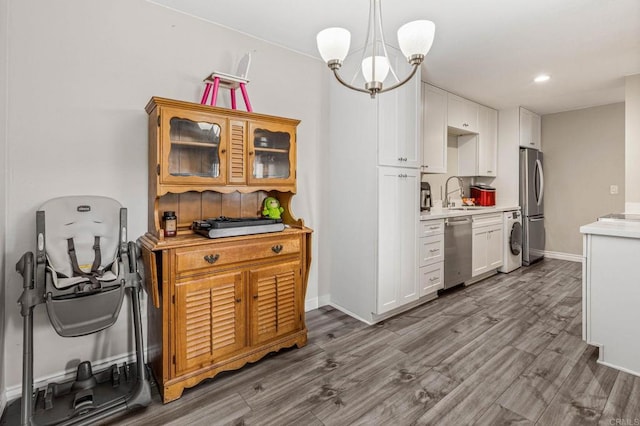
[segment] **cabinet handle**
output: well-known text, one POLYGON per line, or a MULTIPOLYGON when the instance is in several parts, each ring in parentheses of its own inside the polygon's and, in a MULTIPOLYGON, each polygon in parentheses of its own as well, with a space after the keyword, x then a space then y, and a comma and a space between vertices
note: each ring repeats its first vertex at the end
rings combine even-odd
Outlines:
POLYGON ((435 230, 439 229, 439 226, 432 226, 428 228, 431 230, 435 230))
POLYGON ((226 153, 226 149, 223 149, 219 152, 222 154, 226 153))
POLYGON ((488 173, 493 173, 493 171, 491 170, 487 170, 488 173))
POLYGON ((431 282, 439 280, 439 278, 437 277, 432 277, 428 280, 431 282))
POLYGON ((254 153, 253 151, 249 151, 249 153, 247 153, 251 156, 255 154, 254 153))
POLYGON ((256 294, 257 295, 253 295, 253 299, 258 299, 259 296, 256 294))
POLYGON ((279 244, 277 245, 275 245, 271 248, 273 252, 277 254, 281 252, 283 248, 283 246, 279 244))
POLYGON ((407 161, 407 157, 398 157, 398 161, 407 161))
POLYGON ((218 260, 220 256, 219 254, 215 254, 213 255, 209 254, 209 255, 204 256, 204 260, 211 264, 215 263, 218 260))
POLYGON ((432 253, 437 252, 440 250, 438 249, 430 249, 429 251, 432 253))
POLYGON ((470 124, 464 123, 463 122, 463 127, 468 127, 469 125, 470 124))
POLYGON ((236 298, 236 302, 239 303, 241 303, 241 298, 236 298))

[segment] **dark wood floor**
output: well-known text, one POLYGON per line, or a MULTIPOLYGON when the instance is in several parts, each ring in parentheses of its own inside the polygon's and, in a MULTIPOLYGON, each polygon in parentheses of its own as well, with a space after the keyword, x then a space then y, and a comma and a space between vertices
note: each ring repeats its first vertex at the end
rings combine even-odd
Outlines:
POLYGON ((367 326, 330 307, 324 307, 307 313, 309 343, 305 348, 282 351, 238 371, 224 373, 185 392, 180 400, 162 406, 157 392, 151 407, 107 423, 115 425, 402 425, 527 424, 550 425, 640 425, 640 378, 597 364, 598 349, 587 345, 581 339, 581 264, 556 260, 544 261, 508 274, 499 274, 469 287, 453 290, 438 299, 375 326, 367 326))

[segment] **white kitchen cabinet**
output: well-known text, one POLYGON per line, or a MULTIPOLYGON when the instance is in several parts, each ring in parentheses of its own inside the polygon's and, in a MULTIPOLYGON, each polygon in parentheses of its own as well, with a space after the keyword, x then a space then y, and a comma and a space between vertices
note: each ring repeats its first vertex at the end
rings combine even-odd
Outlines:
MULTIPOLYGON (((377 95, 376 99, 378 120, 378 165, 415 168, 421 166, 420 149, 420 123, 421 81, 416 78, 409 82, 403 90, 395 90, 377 95)), ((396 57, 394 67, 400 74, 409 70, 402 69, 407 67, 406 59, 402 58, 402 62, 396 57)))
POLYGON ((448 116, 448 120, 447 124, 449 128, 449 133, 456 134, 478 133, 478 120, 479 104, 475 103, 471 101, 448 92, 447 100, 448 116))
POLYGON ((519 137, 519 145, 522 147, 533 148, 541 151, 541 120, 540 116, 524 108, 520 107, 519 112, 519 122, 520 126, 519 137))
POLYGON ((458 136, 458 176, 482 176, 495 177, 497 169, 498 119, 498 114, 496 110, 480 105, 478 114, 479 120, 478 135, 464 135, 458 136))
POLYGON ((420 268, 419 271, 419 285, 420 297, 435 294, 439 290, 444 288, 444 270, 443 261, 420 268))
MULTIPOLYGON (((420 97, 413 95, 422 87, 419 78, 415 77, 410 82, 390 92, 371 98, 366 94, 347 89, 332 78, 330 82, 329 134, 327 139, 329 144, 327 160, 328 174, 328 203, 331 213, 328 217, 326 236, 328 258, 327 265, 330 278, 329 301, 333 306, 354 317, 371 324, 379 321, 418 301, 418 242, 420 169, 407 160, 390 167, 385 158, 394 159, 387 152, 386 138, 391 134, 420 135, 420 97), (404 112, 397 114, 388 112, 385 95, 397 96, 401 99, 413 99, 414 104, 412 112, 408 102, 403 106, 404 112)), ((360 62, 356 57, 350 70, 348 61, 344 62, 342 75, 354 75, 360 62)), ((354 84, 364 84, 358 80, 354 84)), ((393 84, 388 80, 385 85, 393 84)))
POLYGON ((444 288, 444 219, 436 219, 438 220, 420 221, 420 234, 418 251, 419 255, 418 284, 420 297, 434 294, 440 289, 444 288))
POLYGON ((489 214, 485 215, 474 215, 472 227, 472 278, 489 271, 499 268, 503 263, 503 256, 504 244, 503 233, 503 214, 489 214))
POLYGON ((423 83, 422 98, 422 126, 422 144, 423 148, 422 163, 422 171, 429 173, 447 173, 447 92, 443 90, 425 83, 423 83))
POLYGON ((418 299, 418 292, 416 274, 417 269, 416 254, 416 241, 419 205, 417 196, 420 178, 418 170, 409 170, 400 168, 380 167, 378 188, 379 192, 379 199, 385 200, 385 208, 380 209, 379 214, 378 243, 378 287, 377 314, 381 314, 418 299))

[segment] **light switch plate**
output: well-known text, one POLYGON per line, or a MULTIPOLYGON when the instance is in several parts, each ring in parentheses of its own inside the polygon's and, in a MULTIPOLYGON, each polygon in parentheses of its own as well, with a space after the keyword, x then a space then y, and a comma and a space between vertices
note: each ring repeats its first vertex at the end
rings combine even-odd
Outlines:
POLYGON ((618 186, 616 185, 610 185, 610 194, 613 195, 618 194, 618 186))

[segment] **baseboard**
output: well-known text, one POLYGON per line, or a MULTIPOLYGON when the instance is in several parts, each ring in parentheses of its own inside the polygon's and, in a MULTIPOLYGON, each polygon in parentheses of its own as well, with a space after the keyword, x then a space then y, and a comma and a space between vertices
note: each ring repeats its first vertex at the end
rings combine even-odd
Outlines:
POLYGON ((640 213, 640 203, 636 202, 626 202, 625 205, 625 213, 637 214, 640 213))
POLYGON ((307 312, 318 308, 319 307, 318 302, 318 298, 316 297, 317 298, 306 299, 305 302, 305 312, 307 312))
MULTIPOLYGON (((34 390, 41 388, 46 387, 48 383, 59 383, 74 379, 76 372, 75 366, 73 369, 66 371, 61 371, 45 377, 38 378, 34 380, 34 390)), ((125 354, 98 361, 91 361, 93 372, 98 372, 107 368, 114 364, 132 363, 136 363, 136 356, 135 352, 125 354)), ((3 403, 14 400, 22 396, 22 382, 20 384, 8 387, 4 396, 3 403)))
POLYGON ((0 395, 0 415, 1 417, 5 410, 7 403, 6 393, 5 392, 1 392, 0 395))
POLYGON ((558 252, 549 251, 545 251, 544 253, 544 257, 561 260, 563 260, 582 263, 584 258, 580 255, 558 252))
POLYGON ((317 307, 328 306, 332 303, 331 302, 330 295, 322 295, 324 296, 319 296, 318 301, 319 306, 317 307))
POLYGON ((330 302, 332 303, 328 303, 328 305, 352 317, 356 319, 369 325, 374 325, 375 323, 365 319, 345 308, 337 304, 330 302))

